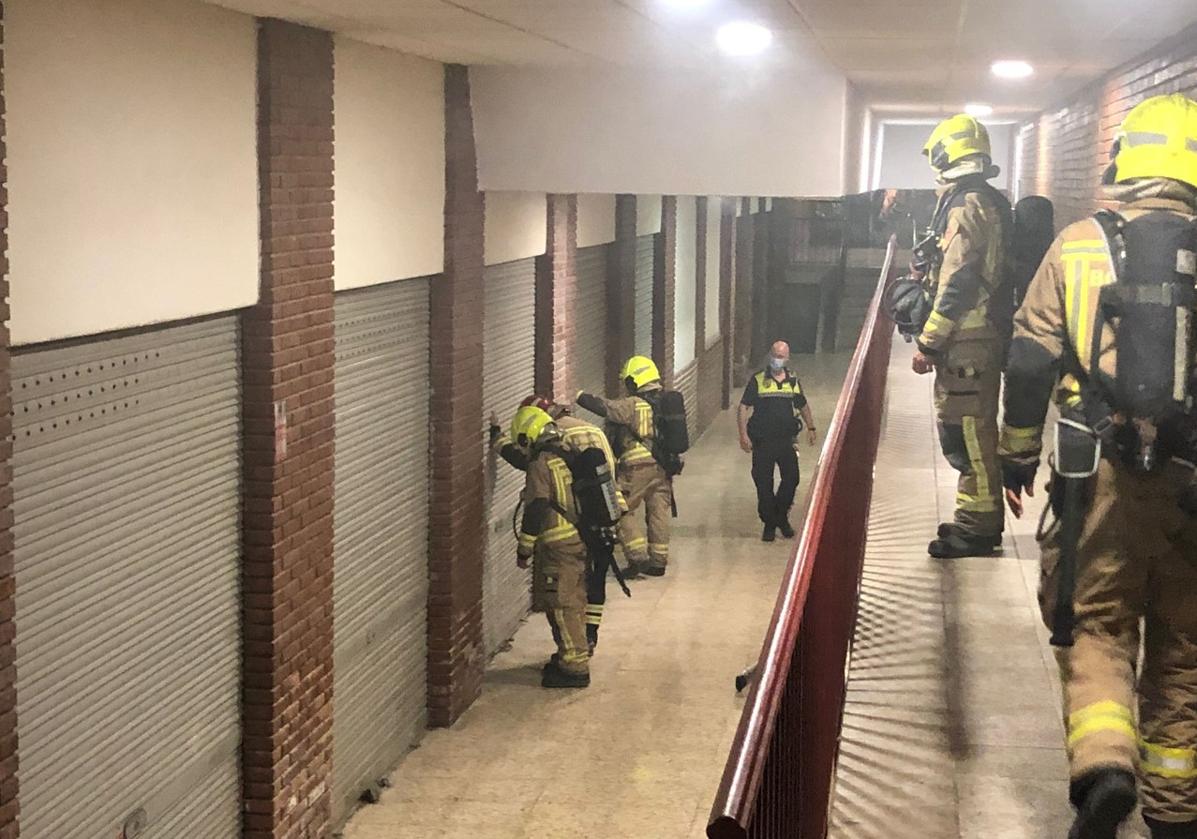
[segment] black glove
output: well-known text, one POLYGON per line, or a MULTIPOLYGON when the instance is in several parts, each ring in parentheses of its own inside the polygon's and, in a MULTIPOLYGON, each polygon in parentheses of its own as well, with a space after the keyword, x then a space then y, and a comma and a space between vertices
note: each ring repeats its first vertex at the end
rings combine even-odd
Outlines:
POLYGON ((502 427, 496 424, 491 424, 489 427, 489 441, 492 446, 502 433, 502 427))
POLYGON ((1003 460, 1001 464, 1003 483, 1004 488, 1020 493, 1025 489, 1033 489, 1034 483, 1039 466, 1039 461, 1038 459, 1031 461, 1019 461, 1003 460))

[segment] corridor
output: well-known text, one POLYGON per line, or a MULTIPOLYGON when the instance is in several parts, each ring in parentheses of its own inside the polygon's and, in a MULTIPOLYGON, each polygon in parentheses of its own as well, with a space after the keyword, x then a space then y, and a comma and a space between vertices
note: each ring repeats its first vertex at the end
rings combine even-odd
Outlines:
MULTIPOLYGON (((742 706, 732 679, 756 658, 793 540, 762 545, 747 457, 736 445, 734 411, 724 411, 688 455, 686 471, 676 484, 679 510, 668 575, 631 582, 632 599, 624 598, 611 580, 599 651, 592 664, 592 686, 585 691, 547 692, 539 688, 539 668, 553 647, 544 618, 531 614, 508 649, 495 657, 488 670, 481 697, 452 728, 430 731, 393 774, 380 804, 361 808, 344 831, 345 839, 422 839, 429 837, 492 839, 591 837, 644 837, 682 839, 701 836, 742 706)), ((826 429, 849 360, 846 354, 794 357, 820 428, 826 429)), ((803 470, 809 474, 816 451, 802 448, 803 470)), ((810 488, 805 474, 800 493, 810 488)))

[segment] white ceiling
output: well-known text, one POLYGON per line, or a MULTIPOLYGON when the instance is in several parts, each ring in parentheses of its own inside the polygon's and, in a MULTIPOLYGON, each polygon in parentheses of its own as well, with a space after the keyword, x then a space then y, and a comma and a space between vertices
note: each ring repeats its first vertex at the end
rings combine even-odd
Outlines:
POLYGON ((1197 21, 1197 0, 994 0, 708 0, 697 9, 680 10, 668 0, 210 0, 244 12, 285 18, 336 31, 351 37, 438 60, 474 64, 543 65, 701 66, 718 59, 713 46, 713 29, 730 18, 753 18, 773 29, 776 39, 768 57, 754 60, 794 67, 827 61, 845 73, 878 111, 909 115, 959 110, 965 102, 982 101, 996 105, 998 115, 1017 115, 1046 108, 1088 82, 1197 21), (1021 82, 997 81, 987 73, 990 62, 1001 57, 1032 61, 1037 71, 1033 78, 1021 82))

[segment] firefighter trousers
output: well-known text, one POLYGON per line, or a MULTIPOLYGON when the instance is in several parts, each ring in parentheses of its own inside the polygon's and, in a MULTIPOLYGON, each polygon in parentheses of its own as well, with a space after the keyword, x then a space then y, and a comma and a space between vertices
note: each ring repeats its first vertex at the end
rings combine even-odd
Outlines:
MULTIPOLYGON (((1143 814, 1161 822, 1185 822, 1197 819, 1197 521, 1179 507, 1180 495, 1194 473, 1176 463, 1147 476, 1103 459, 1096 475, 1089 481, 1087 510, 1077 552, 1074 647, 1056 651, 1065 691, 1064 708, 1072 777, 1103 766, 1138 771, 1143 814), (1142 661, 1136 674, 1142 642, 1142 661)), ((1040 606, 1049 625, 1055 602, 1060 552, 1058 523, 1047 531, 1041 544, 1040 606)))
POLYGON ((977 342, 977 346, 951 346, 942 361, 936 364, 934 395, 941 448, 950 465, 959 473, 954 520, 966 534, 977 536, 998 536, 1004 529, 1001 474, 997 456, 1001 369, 996 349, 977 342))
POLYGON ((560 669, 566 672, 580 674, 589 672, 589 654, 585 618, 587 606, 587 550, 580 540, 559 543, 537 544, 533 561, 533 591, 534 609, 545 612, 557 649, 560 669))
POLYGON ((664 470, 654 462, 626 466, 621 463, 617 475, 620 489, 626 500, 629 512, 621 518, 618 528, 619 537, 632 564, 664 570, 668 563, 672 500, 672 487, 664 470), (644 515, 647 525, 647 539, 638 511, 642 504, 645 509, 644 515))

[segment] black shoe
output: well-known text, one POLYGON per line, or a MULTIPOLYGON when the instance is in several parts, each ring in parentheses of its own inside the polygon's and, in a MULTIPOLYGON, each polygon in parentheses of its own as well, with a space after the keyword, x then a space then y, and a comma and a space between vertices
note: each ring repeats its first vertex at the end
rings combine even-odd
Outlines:
POLYGON ((648 576, 661 577, 665 575, 666 571, 666 566, 654 566, 650 565, 642 568, 642 573, 648 576))
POLYGON ((771 542, 775 541, 775 527, 772 525, 765 525, 762 532, 761 541, 766 542, 771 542))
POLYGON ((640 563, 629 561, 626 567, 620 570, 625 581, 640 579, 642 576, 643 567, 640 563))
POLYGON ((945 559, 971 557, 983 557, 993 555, 1001 542, 1001 536, 966 536, 955 534, 944 538, 940 538, 931 542, 928 547, 929 556, 940 559, 945 559))
POLYGON ((1162 822, 1144 815, 1144 820, 1151 832, 1152 839, 1197 839, 1197 821, 1192 821, 1180 823, 1162 822))
POLYGON ((571 673, 561 670, 559 666, 554 665, 545 669, 542 673, 541 685, 545 688, 587 688, 590 684, 590 678, 589 673, 571 673))
POLYGON ((1134 809, 1137 799, 1135 775, 1124 769, 1105 768, 1095 770, 1073 781, 1071 786, 1070 797, 1077 810, 1077 815, 1069 834, 1069 839, 1116 839, 1119 827, 1134 809))
POLYGON ((778 525, 778 529, 780 532, 782 537, 786 539, 793 539, 796 533, 788 521, 788 519, 782 519, 778 525))

